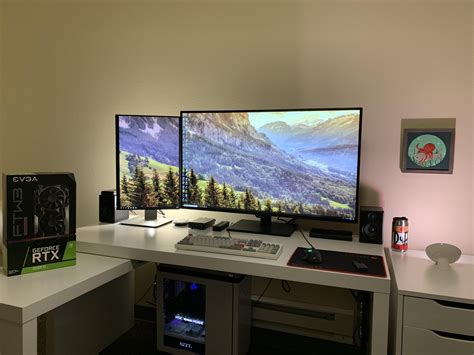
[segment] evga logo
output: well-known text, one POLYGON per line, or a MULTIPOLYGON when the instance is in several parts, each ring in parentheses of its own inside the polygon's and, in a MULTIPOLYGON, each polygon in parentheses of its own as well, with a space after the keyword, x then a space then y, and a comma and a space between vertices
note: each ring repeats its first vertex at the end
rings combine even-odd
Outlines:
POLYGON ((34 176, 17 176, 13 177, 13 182, 36 182, 34 181, 38 182, 38 179, 34 176))

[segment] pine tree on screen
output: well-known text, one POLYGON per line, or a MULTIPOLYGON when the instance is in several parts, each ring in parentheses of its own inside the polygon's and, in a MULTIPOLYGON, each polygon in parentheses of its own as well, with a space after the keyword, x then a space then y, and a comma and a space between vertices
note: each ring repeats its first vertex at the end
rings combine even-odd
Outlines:
POLYGON ((266 199, 265 202, 265 210, 268 211, 272 211, 272 206, 271 201, 270 199, 266 199))
POLYGON ((188 192, 188 197, 189 203, 194 204, 200 205, 201 203, 201 197, 200 190, 198 186, 198 178, 195 173, 193 169, 190 169, 190 171, 188 177, 188 188, 187 186, 188 192))
POLYGON ((229 208, 230 206, 229 194, 227 186, 225 183, 223 183, 222 188, 222 207, 229 208))
POLYGON ((132 206, 137 207, 148 207, 147 194, 147 190, 146 177, 140 165, 136 165, 134 174, 132 178, 130 196, 130 201, 132 206))
POLYGON ((237 197, 235 193, 233 188, 231 187, 230 187, 228 196, 229 200, 229 207, 232 208, 236 208, 237 206, 237 197))
POLYGON ((207 206, 212 207, 219 207, 219 189, 214 177, 211 176, 205 192, 205 202, 207 206))
POLYGON ((126 175, 123 175, 122 179, 121 180, 121 186, 120 186, 122 194, 128 195, 129 193, 129 183, 126 175))
POLYGON ((175 206, 178 205, 179 201, 179 186, 176 175, 173 171, 172 172, 171 166, 166 176, 164 190, 167 201, 166 202, 171 205, 175 206))

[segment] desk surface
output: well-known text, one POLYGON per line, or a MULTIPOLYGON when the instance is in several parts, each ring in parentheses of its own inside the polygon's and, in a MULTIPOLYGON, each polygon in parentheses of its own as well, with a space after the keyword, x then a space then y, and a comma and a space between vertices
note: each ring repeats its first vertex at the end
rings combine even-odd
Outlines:
MULTIPOLYGON (((100 225, 78 228, 77 233, 77 250, 81 252, 146 261, 229 272, 315 284, 384 293, 390 293, 390 277, 382 278, 328 271, 298 268, 287 266, 287 262, 297 247, 307 247, 308 245, 299 232, 295 232, 290 238, 284 238, 271 236, 232 232, 232 236, 250 239, 255 238, 284 244, 283 252, 277 260, 270 260, 231 255, 181 250, 175 250, 175 243, 187 235, 188 228, 184 227, 175 227, 173 223, 156 229, 126 226, 118 224, 104 224, 100 225)), ((349 242, 310 238, 311 242, 316 248, 330 250, 384 256, 384 251, 381 245, 362 244, 357 241, 349 242)), ((184 218, 176 211, 174 218, 184 218)), ((388 268, 385 261, 385 266, 388 274, 388 268)))
POLYGON ((77 265, 68 267, 11 277, 7 277, 4 273, 0 266, 0 318, 17 323, 24 323, 98 287, 127 273, 133 269, 131 261, 101 256, 77 253, 77 265))
POLYGON ((464 255, 447 270, 440 270, 426 255, 424 251, 418 250, 409 250, 404 254, 390 251, 386 254, 391 258, 395 280, 399 294, 411 296, 474 304, 474 256, 464 255))

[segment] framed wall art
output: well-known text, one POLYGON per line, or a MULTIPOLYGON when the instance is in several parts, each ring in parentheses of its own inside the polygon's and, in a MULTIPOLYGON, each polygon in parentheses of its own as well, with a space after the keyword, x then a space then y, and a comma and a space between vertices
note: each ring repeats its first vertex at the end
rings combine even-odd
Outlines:
POLYGON ((403 132, 402 146, 400 163, 402 172, 427 173, 441 173, 452 174, 453 168, 454 152, 455 128, 439 129, 434 129, 427 128, 419 129, 405 128, 403 132))

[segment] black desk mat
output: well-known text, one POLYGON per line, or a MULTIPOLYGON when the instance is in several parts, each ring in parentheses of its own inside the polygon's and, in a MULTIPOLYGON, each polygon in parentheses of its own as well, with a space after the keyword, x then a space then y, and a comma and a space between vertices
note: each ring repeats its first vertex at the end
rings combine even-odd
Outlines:
POLYGON ((303 260, 303 256, 307 248, 298 247, 293 254, 287 264, 289 266, 340 272, 385 278, 387 276, 384 264, 383 257, 381 256, 332 251, 317 249, 321 254, 322 264, 310 264, 303 260), (366 272, 357 271, 352 262, 353 260, 363 263, 368 267, 368 271, 366 272))

